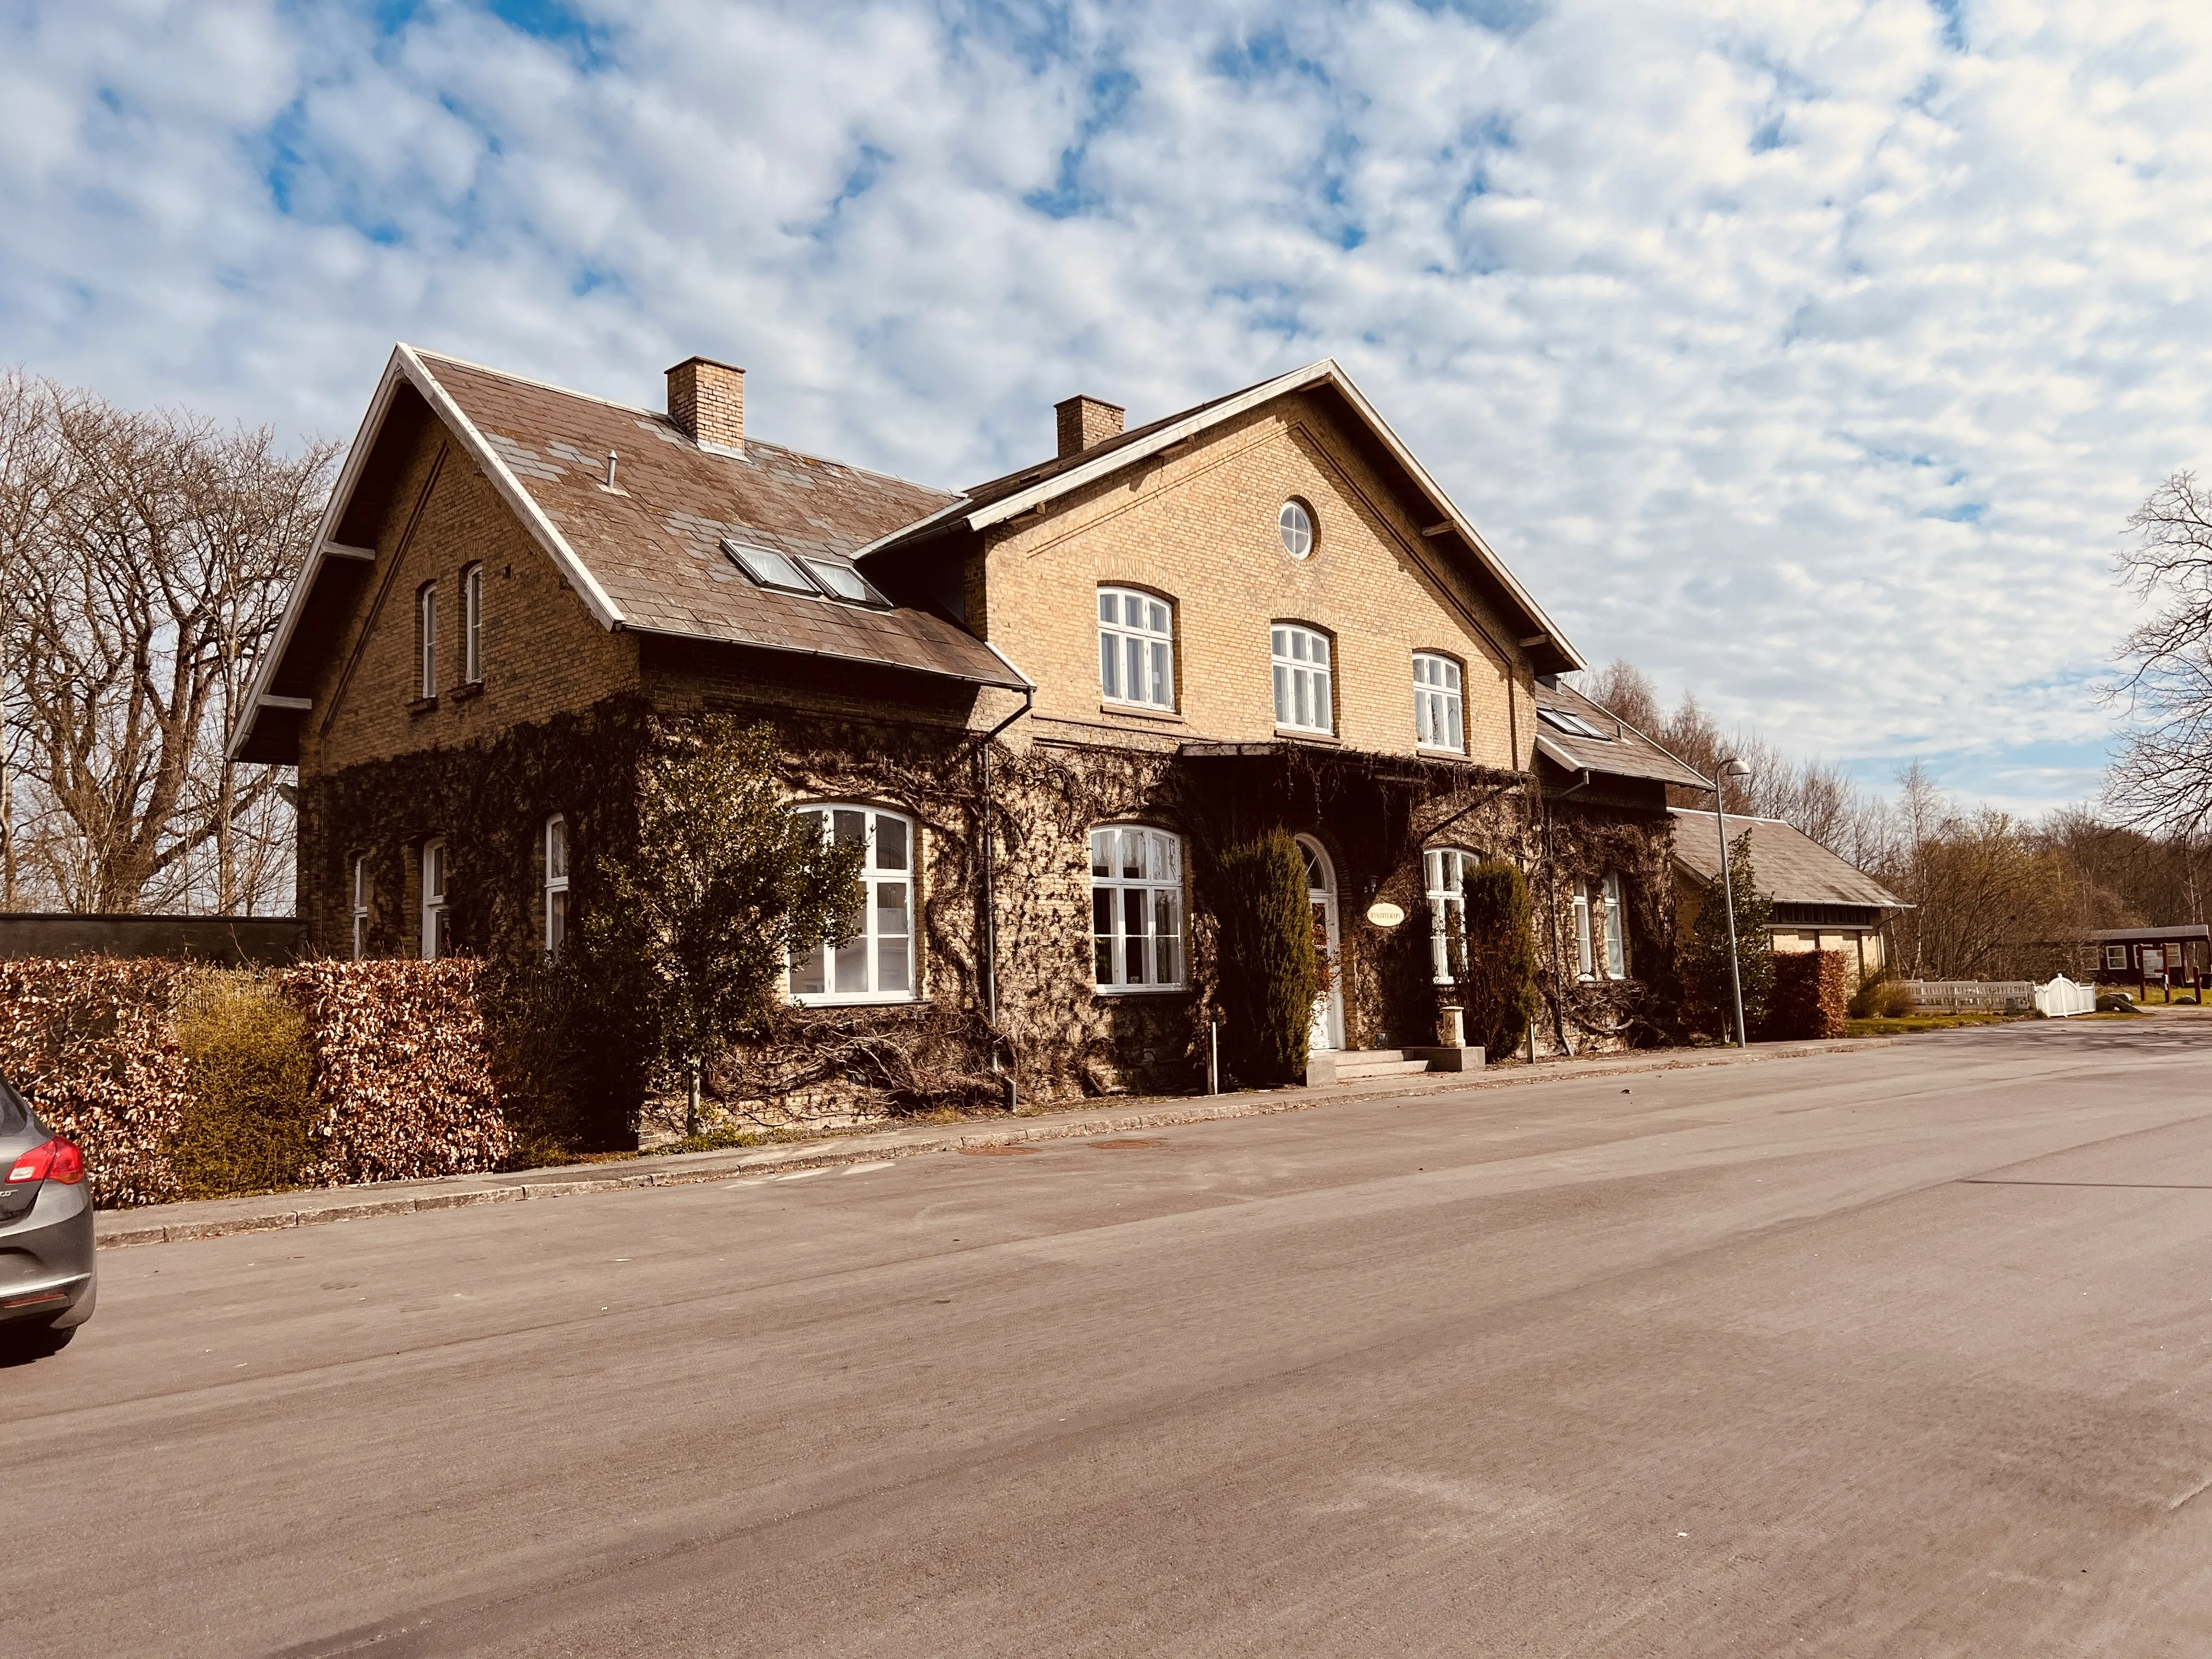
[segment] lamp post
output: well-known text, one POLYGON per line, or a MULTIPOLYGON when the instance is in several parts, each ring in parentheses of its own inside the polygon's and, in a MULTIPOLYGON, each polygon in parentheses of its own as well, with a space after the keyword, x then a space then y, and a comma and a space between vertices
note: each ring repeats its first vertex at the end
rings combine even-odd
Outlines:
POLYGON ((1730 756, 1719 762, 1711 787, 1714 795, 1729 953, 1729 964, 1736 1043, 1740 1048, 1747 1047, 1741 980, 1740 962, 1733 905, 1732 884, 1723 787, 1725 779, 1748 777, 1750 769, 1736 758, 1730 756))

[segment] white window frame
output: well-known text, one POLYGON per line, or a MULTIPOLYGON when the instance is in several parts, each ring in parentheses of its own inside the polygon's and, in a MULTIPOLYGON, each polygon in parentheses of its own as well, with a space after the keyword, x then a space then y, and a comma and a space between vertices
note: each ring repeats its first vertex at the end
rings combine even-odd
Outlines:
POLYGON ((365 958, 369 916, 368 858, 366 854, 356 854, 352 860, 351 921, 351 952, 354 960, 365 958))
POLYGON ((1603 933, 1607 977, 1615 980, 1626 980, 1628 970, 1625 921, 1626 911, 1622 881, 1618 872, 1608 872, 1603 878, 1601 890, 1604 909, 1603 933))
POLYGON ((1592 927, 1592 902, 1588 880, 1577 880, 1574 884, 1572 906, 1578 977, 1585 982, 1596 978, 1592 927))
POLYGON ((483 567, 478 562, 466 567, 462 574, 463 626, 463 684, 480 684, 483 678, 483 654, 482 650, 483 567))
POLYGON ((565 815, 557 813, 549 816, 544 826, 542 842, 544 862, 543 900, 544 903, 545 949, 549 957, 559 956, 568 932, 568 908, 570 884, 570 847, 565 815))
POLYGON ((1334 652, 1331 636, 1309 624, 1279 621, 1270 624, 1271 664, 1277 729, 1334 736, 1334 652), (1301 697, 1304 700, 1311 722, 1297 718, 1301 697))
POLYGON ((2125 944, 2115 944, 2104 946, 2104 965, 2106 971, 2126 971, 2129 964, 2129 951, 2125 944))
POLYGON ((1101 696, 1104 702, 1170 713, 1176 708, 1174 605, 1170 600, 1145 590, 1103 585, 1097 589, 1101 696))
POLYGON ((1187 989, 1187 952, 1184 927, 1184 845, 1180 834, 1140 823, 1094 825, 1090 838, 1093 983, 1098 994, 1114 995, 1187 989))
POLYGON ((1311 505, 1298 496, 1285 500, 1279 509, 1278 522, 1279 536, 1285 552, 1293 559, 1304 561, 1310 557, 1318 542, 1317 525, 1311 505))
POLYGON ((793 807, 798 815, 817 818, 826 843, 856 831, 864 846, 858 921, 851 938, 842 946, 822 945, 790 962, 789 1000, 800 1006, 902 1003, 917 1000, 921 994, 915 940, 919 913, 919 851, 916 825, 905 815, 858 801, 807 801, 793 807), (836 988, 836 979, 848 963, 860 967, 866 988, 836 988), (902 863, 881 863, 889 844, 903 840, 902 863), (902 908, 892 911, 884 902, 894 888, 903 890, 902 908), (886 823, 900 826, 899 837, 883 835, 886 823), (884 926, 893 915, 901 919, 903 932, 884 926), (840 823, 844 814, 859 814, 858 825, 840 823), (884 980, 903 977, 904 986, 884 987, 884 980), (819 975, 818 989, 807 984, 819 975))
POLYGON ((447 935, 448 899, 450 882, 447 841, 441 837, 424 841, 420 852, 420 955, 424 961, 434 961, 449 953, 447 935))
POLYGON ((1449 955, 1451 924, 1456 917, 1463 951, 1465 939, 1464 878, 1467 869, 1481 861, 1482 854, 1461 847, 1431 848, 1424 852, 1425 890, 1431 916, 1432 968, 1435 982, 1440 985, 1455 983, 1449 955))
POLYGON ((438 696, 436 648, 437 623, 436 581, 422 583, 417 593, 418 667, 418 697, 431 700, 438 696))
POLYGON ((1417 652, 1413 654, 1413 696, 1415 709, 1417 747, 1466 753, 1462 665, 1458 659, 1441 653, 1417 652))

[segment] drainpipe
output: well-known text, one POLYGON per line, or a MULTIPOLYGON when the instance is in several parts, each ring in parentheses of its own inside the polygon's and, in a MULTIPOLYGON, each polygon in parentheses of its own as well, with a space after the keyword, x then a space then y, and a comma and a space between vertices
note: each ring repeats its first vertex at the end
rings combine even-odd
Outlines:
MULTIPOLYGON (((993 785, 993 745, 1000 734, 1033 709, 1036 686, 1022 671, 994 646, 985 645, 1023 681, 1024 704, 984 735, 981 750, 981 878, 984 934, 981 963, 987 1018, 996 1038, 998 1031, 994 834, 992 821, 994 801, 993 785)), ((1013 1079, 1007 1078, 1009 1109, 1015 1108, 1013 1079)), ((992 1064, 996 1070, 999 1058, 994 1047, 992 1064)))
MULTIPOLYGON (((1553 796, 1545 797, 1539 788, 1538 798, 1543 806, 1543 859, 1547 878, 1547 927, 1553 961, 1554 992, 1553 1000, 1555 1034, 1561 1053, 1568 1058, 1575 1057, 1566 1030, 1564 1010, 1565 999, 1564 956, 1560 929, 1557 874, 1552 838, 1553 805, 1589 787, 1594 780, 1594 769, 1583 768, 1579 770, 1577 781, 1553 796)), ((1529 1062, 1534 1063, 1533 1034, 1529 1062)))

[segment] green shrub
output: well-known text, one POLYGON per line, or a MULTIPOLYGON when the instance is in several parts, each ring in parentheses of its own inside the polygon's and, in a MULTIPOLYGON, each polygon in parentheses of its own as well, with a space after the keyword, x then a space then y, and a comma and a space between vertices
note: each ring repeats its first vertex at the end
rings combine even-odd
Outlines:
MULTIPOLYGON (((1734 993, 1730 980, 1728 926, 1729 908, 1717 885, 1706 890, 1680 955, 1684 1020, 1692 1030, 1713 1036, 1733 1036, 1734 993)), ((1759 893, 1747 829, 1729 848, 1737 957, 1745 1023, 1751 1035, 1761 1035, 1766 1024, 1774 975, 1771 940, 1772 902, 1759 893)))
POLYGON ((317 1180, 325 1149, 313 1131, 319 1107, 313 1089, 313 1056, 304 1015, 270 985, 251 973, 196 974, 187 986, 178 1018, 177 1037, 185 1061, 188 1097, 171 1148, 171 1162, 186 1199, 199 1199, 295 1188, 317 1180))
POLYGON ((1227 848, 1214 860, 1212 907, 1219 925, 1218 998, 1224 1017, 1221 1040, 1224 1065, 1236 1081, 1247 1086, 1274 1086, 1298 1080, 1304 1075, 1315 1002, 1322 989, 1321 954, 1316 948, 1310 883, 1302 854, 1291 835, 1278 828, 1255 840, 1227 848))
POLYGON ((1481 1046, 1491 1059, 1505 1058, 1519 1050, 1536 1004, 1538 965, 1528 890, 1522 872, 1509 862, 1486 860, 1465 872, 1463 945, 1455 957, 1468 1043, 1481 1046))
POLYGON ((1865 977, 1850 997, 1848 1006, 1849 1016, 1853 1018, 1894 1018, 1910 1015, 1914 1006, 1909 988, 1887 966, 1865 977))

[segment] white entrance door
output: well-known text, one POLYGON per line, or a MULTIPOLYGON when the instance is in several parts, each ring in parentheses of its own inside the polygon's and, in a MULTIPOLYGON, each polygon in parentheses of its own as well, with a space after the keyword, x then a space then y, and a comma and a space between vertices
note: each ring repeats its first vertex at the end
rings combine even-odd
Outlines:
POLYGON ((1337 895, 1332 865, 1324 849, 1312 838, 1300 835, 1296 839, 1306 865, 1315 927, 1316 950, 1322 959, 1322 990, 1315 1000, 1310 1038, 1310 1050, 1317 1052, 1340 1049, 1343 1040, 1343 1005, 1340 967, 1340 927, 1337 895))

